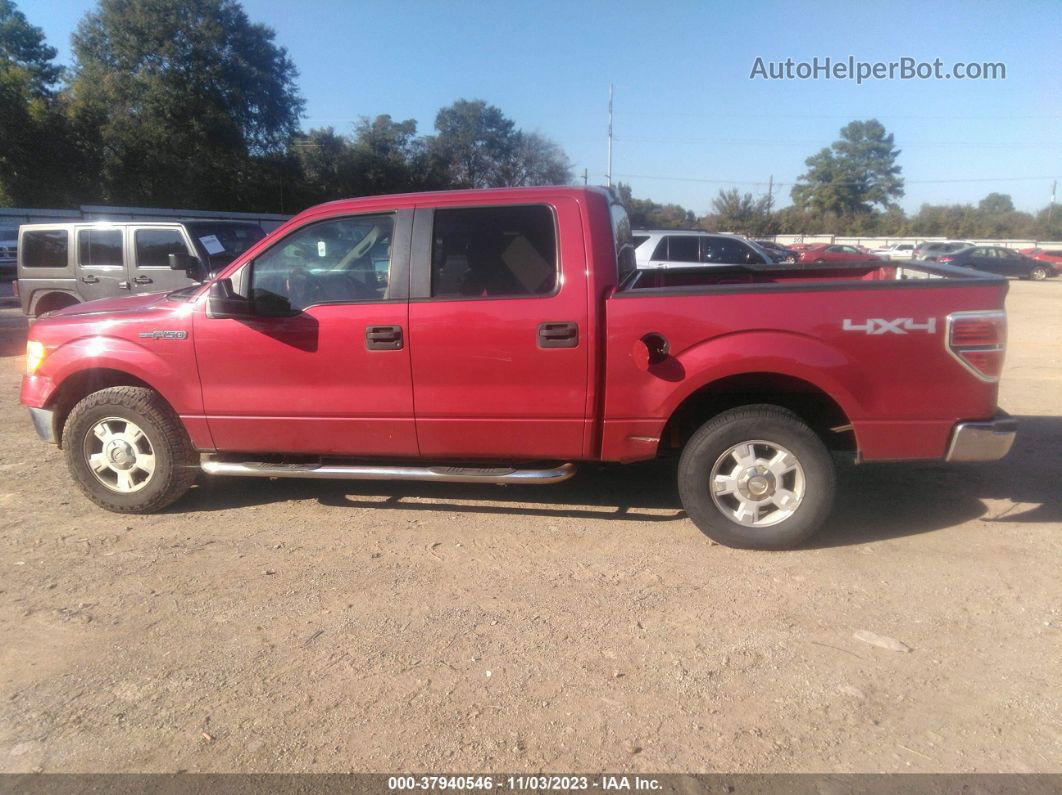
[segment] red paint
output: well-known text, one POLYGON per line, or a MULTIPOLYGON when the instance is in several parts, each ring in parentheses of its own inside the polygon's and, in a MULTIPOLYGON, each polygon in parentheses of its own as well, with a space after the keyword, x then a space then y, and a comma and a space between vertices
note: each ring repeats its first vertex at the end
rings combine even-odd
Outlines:
MULTIPOLYGON (((945 318, 950 312, 1001 309, 1007 286, 997 280, 890 284, 896 269, 873 262, 838 270, 817 269, 733 276, 683 291, 643 290, 618 294, 615 254, 606 195, 594 189, 546 188, 418 194, 342 201, 311 208, 256 245, 220 275, 229 276, 295 228, 333 216, 431 208, 533 203, 549 205, 556 216, 561 283, 555 294, 536 297, 437 299, 321 305, 290 318, 212 319, 206 315, 205 288, 188 303, 157 296, 135 296, 80 305, 36 321, 29 334, 49 350, 37 374, 22 381, 23 404, 53 408, 70 378, 104 370, 126 374, 155 388, 182 418, 197 447, 204 450, 440 459, 545 459, 626 461, 654 457, 666 422, 685 399, 723 378, 756 372, 798 379, 834 398, 852 424, 863 459, 941 458, 955 422, 990 418, 996 410, 997 386, 979 380, 945 349, 945 318), (542 349, 537 343, 537 326, 544 323, 575 323, 580 331, 578 347, 542 349), (401 326, 405 344, 401 350, 367 351, 363 335, 368 325, 401 326), (643 337, 654 332, 667 340, 667 359, 649 363, 643 337), (139 334, 160 331, 186 332, 186 339, 144 339, 139 334), (887 324, 905 318, 916 326, 934 320, 933 333, 927 330, 887 324), (723 283, 732 291, 708 292, 723 283)), ((414 254, 410 266, 414 273, 428 265, 414 254)), ((817 259, 814 246, 802 255, 804 262, 817 259)))

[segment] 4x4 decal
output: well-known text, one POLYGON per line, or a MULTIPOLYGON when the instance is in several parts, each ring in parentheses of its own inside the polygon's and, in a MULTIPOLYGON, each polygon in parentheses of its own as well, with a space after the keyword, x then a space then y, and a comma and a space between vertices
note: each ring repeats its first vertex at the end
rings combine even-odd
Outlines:
POLYGON ((903 335, 909 332, 923 331, 929 334, 934 334, 936 330, 936 318, 930 317, 925 323, 916 323, 913 318, 900 318, 889 320, 878 318, 870 318, 862 323, 857 323, 850 319, 844 319, 842 323, 842 330, 848 332, 863 332, 869 335, 879 335, 890 333, 903 335))

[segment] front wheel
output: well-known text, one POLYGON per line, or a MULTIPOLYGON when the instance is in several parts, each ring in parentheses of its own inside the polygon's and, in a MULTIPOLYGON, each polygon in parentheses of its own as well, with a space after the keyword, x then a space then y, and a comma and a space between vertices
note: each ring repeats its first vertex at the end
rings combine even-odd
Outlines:
POLYGON ((713 540, 731 547, 767 550, 788 549, 808 539, 826 519, 832 506, 835 489, 835 472, 830 454, 818 436, 793 412, 773 405, 754 405, 723 412, 702 426, 688 442, 681 456, 678 473, 679 492, 685 510, 696 526, 713 540))
POLYGON ((72 408, 64 426, 63 441, 68 467, 81 489, 89 499, 107 510, 122 513, 149 513, 161 510, 185 494, 195 480, 197 469, 195 452, 181 422, 166 402, 153 390, 137 387, 121 386, 102 390, 89 395, 72 408))
POLYGON ((1038 281, 1045 280, 1048 276, 1048 272, 1046 267, 1038 266, 1031 269, 1028 276, 1033 280, 1038 281))

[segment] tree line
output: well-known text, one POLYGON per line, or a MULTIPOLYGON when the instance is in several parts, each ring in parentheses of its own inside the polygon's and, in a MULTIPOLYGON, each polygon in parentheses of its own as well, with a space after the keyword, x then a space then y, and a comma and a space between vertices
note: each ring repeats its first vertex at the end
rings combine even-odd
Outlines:
POLYGON ((481 100, 460 99, 437 112, 433 134, 418 135, 416 120, 397 121, 388 115, 361 118, 348 133, 329 128, 300 130, 305 103, 297 86, 298 70, 269 27, 251 21, 237 0, 103 0, 81 20, 72 38, 73 65, 67 69, 54 63, 57 52, 11 0, 0 2, 0 206, 64 207, 92 203, 292 212, 326 199, 401 191, 569 183, 572 177, 569 159, 557 144, 539 133, 520 130, 500 109, 481 100))
POLYGON ((893 137, 878 120, 853 121, 840 130, 840 139, 805 160, 806 169, 789 192, 792 204, 775 211, 772 194, 758 195, 733 189, 721 189, 711 203, 711 211, 701 217, 677 204, 662 204, 630 197, 630 186, 620 185, 620 192, 626 197, 635 228, 696 228, 764 237, 779 234, 827 234, 876 237, 929 237, 1062 240, 1062 214, 1048 206, 1036 213, 1016 211, 1011 196, 993 191, 977 204, 923 204, 917 212, 908 216, 895 201, 904 195, 904 182, 893 137))
MULTIPOLYGON (((432 133, 420 135, 415 119, 397 120, 386 114, 360 118, 348 132, 328 127, 303 131, 299 125, 305 108, 295 65, 271 28, 250 20, 237 0, 103 0, 80 21, 72 38, 72 65, 66 69, 55 62, 57 52, 11 0, 0 0, 0 206, 65 207, 93 203, 289 213, 334 198, 435 189, 570 184, 572 167, 560 145, 539 133, 520 130, 500 109, 481 100, 460 99, 437 112, 432 133)), ((700 217, 685 207, 634 197, 628 184, 618 186, 636 227, 701 228, 760 236, 784 233, 828 233, 852 235, 1062 239, 1062 213, 1016 211, 1009 196, 993 193, 974 205, 926 205, 909 217, 896 202, 905 192, 893 135, 875 118, 846 124, 836 141, 805 160, 807 169, 790 191, 791 205, 776 210, 774 196, 722 189, 711 202, 711 211, 700 217)))

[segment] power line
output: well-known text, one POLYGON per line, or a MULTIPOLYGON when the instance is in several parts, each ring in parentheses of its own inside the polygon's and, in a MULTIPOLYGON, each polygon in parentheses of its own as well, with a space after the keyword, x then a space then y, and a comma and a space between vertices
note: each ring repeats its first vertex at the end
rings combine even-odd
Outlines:
MULTIPOLYGON (((614 175, 620 178, 686 182, 732 185, 758 185, 767 184, 766 180, 732 180, 636 174, 623 173, 614 175)), ((997 177, 929 180, 904 180, 906 184, 939 184, 962 183, 979 183, 1032 181, 1062 179, 1056 176, 1037 176, 1035 177, 997 177)), ((792 186, 799 183, 795 182, 779 182, 775 181, 773 186, 792 186)), ((830 184, 862 184, 862 182, 838 182, 830 184)))

